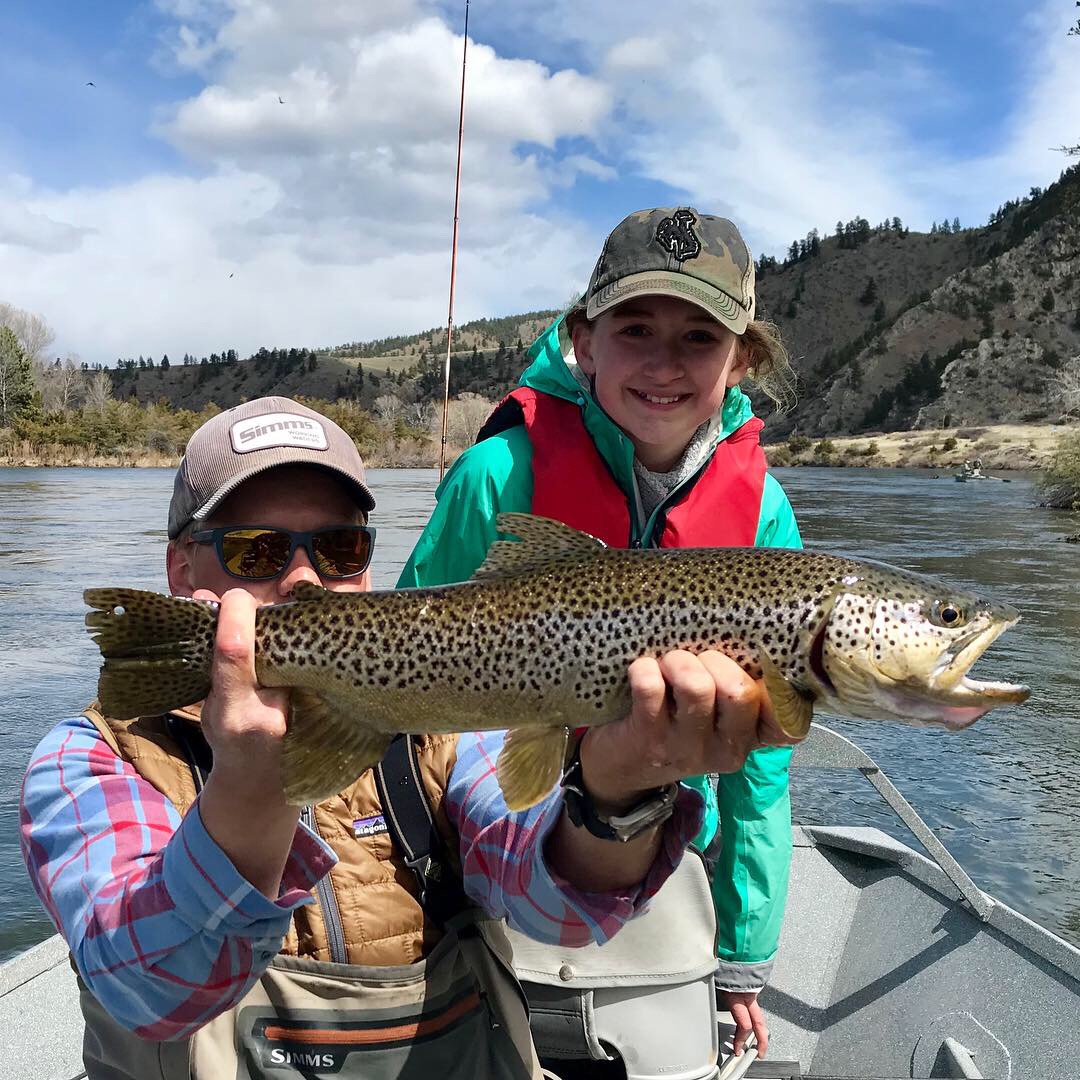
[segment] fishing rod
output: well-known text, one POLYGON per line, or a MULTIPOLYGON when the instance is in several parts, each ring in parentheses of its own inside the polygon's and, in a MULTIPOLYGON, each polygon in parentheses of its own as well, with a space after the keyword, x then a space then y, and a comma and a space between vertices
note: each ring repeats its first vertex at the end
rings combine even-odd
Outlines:
POLYGON ((440 482, 444 476, 448 425, 449 387, 452 342, 458 232, 465 93, 465 84, 468 38, 469 0, 465 1, 465 12, 458 136, 453 222, 446 352, 444 368, 444 387, 440 455, 440 482))

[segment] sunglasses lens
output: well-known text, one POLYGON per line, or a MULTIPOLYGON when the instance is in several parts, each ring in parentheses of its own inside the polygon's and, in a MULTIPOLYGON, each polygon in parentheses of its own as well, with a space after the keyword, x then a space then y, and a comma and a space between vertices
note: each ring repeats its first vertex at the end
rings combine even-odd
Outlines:
POLYGON ((317 533, 312 537, 312 548, 315 558, 315 567, 320 575, 329 578, 341 578, 355 576, 363 572, 371 559, 372 541, 370 534, 363 529, 328 529, 317 533))
POLYGON ((223 534, 221 541, 222 559, 226 570, 237 577, 254 579, 275 577, 286 567, 291 546, 291 538, 287 533, 263 529, 234 529, 223 534))

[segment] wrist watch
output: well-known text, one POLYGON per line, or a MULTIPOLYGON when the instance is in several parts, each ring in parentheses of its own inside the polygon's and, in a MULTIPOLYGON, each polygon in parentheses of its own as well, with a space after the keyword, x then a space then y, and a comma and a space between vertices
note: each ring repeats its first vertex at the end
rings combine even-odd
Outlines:
POLYGON ((637 804, 620 815, 605 816, 599 813, 584 783, 580 753, 582 740, 579 739, 563 775, 562 784, 566 811, 573 825, 586 828, 592 835, 605 840, 626 842, 671 817, 678 792, 678 784, 674 783, 663 788, 658 788, 649 793, 637 804))

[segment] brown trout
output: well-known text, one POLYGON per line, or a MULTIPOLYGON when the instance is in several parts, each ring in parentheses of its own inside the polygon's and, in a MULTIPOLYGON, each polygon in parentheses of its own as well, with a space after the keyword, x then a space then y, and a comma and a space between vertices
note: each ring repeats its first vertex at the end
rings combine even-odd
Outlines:
MULTIPOLYGON (((677 649, 722 651, 767 687, 779 724, 795 738, 807 734, 814 709, 860 718, 965 727, 996 706, 1026 700, 1026 686, 972 681, 967 671, 993 641, 1020 618, 1015 610, 886 565, 797 550, 761 548, 618 550, 558 522, 522 514, 502 514, 498 529, 521 540, 497 540, 471 581, 433 588, 338 594, 304 582, 288 602, 259 608, 256 619, 256 672, 260 685, 291 688, 291 710, 282 752, 286 797, 295 804, 313 803, 335 794, 380 760, 393 735, 510 728, 496 771, 509 808, 522 809, 542 799, 560 779, 570 729, 609 723, 629 712, 628 665, 636 658, 677 649)), ((208 694, 218 605, 128 589, 89 589, 86 623, 104 655, 98 695, 105 714, 121 719, 160 713, 200 701, 208 694)))

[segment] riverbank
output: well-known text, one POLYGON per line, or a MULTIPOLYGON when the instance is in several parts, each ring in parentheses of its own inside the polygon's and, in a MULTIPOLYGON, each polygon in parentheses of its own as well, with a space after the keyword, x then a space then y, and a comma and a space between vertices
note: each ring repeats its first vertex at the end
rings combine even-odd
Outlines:
MULTIPOLYGON (((765 446, 770 464, 778 466, 813 466, 956 469, 966 460, 981 459, 984 470, 1034 471, 1046 468, 1061 437, 1076 427, 1061 425, 997 425, 949 430, 897 432, 864 436, 835 436, 817 440, 794 435, 789 441, 765 446)), ((94 468, 137 467, 175 468, 180 461, 177 454, 133 450, 99 454, 95 448, 55 444, 42 446, 23 441, 0 453, 0 467, 90 467, 94 468)), ((438 445, 410 439, 387 443, 364 453, 365 463, 372 468, 417 468, 438 467, 438 445)), ((448 454, 448 465, 462 450, 454 446, 448 454)))
MULTIPOLYGON (((97 452, 96 447, 76 447, 62 444, 38 445, 22 442, 12 446, 5 452, 0 452, 0 468, 176 468, 180 460, 179 454, 132 450, 117 451, 104 454, 97 452)), ((369 468, 435 468, 439 466, 438 449, 434 444, 420 445, 411 440, 400 446, 390 445, 363 452, 365 465, 369 468)), ((447 464, 451 463, 462 451, 458 448, 450 448, 448 452, 447 464)))
POLYGON ((950 430, 896 432, 866 436, 815 439, 794 436, 786 442, 765 446, 770 464, 778 466, 814 465, 819 466, 893 468, 926 468, 948 470, 960 467, 964 461, 981 460, 984 470, 1031 471, 1044 469, 1053 456, 1059 440, 1075 428, 1063 425, 994 425, 950 430))

